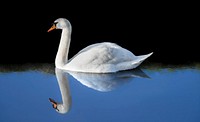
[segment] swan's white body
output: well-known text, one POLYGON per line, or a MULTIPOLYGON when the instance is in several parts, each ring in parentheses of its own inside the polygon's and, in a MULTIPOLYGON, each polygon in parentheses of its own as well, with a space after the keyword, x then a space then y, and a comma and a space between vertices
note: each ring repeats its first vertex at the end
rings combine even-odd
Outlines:
POLYGON ((56 67, 65 70, 81 72, 103 73, 118 72, 116 71, 127 70, 132 69, 137 67, 146 59, 154 53, 145 54, 147 55, 135 56, 133 53, 126 49, 114 43, 109 42, 105 42, 93 44, 83 49, 73 57, 69 60, 68 61, 69 44, 70 46, 71 36, 71 25, 69 21, 64 18, 60 18, 54 21, 56 25, 52 28, 50 28, 50 30, 57 29, 62 29, 62 31, 60 43, 56 57, 55 63, 56 67))

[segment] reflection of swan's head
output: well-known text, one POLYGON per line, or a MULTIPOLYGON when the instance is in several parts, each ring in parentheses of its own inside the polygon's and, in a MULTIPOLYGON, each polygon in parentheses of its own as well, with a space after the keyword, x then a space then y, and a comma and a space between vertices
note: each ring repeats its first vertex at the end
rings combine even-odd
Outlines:
POLYGON ((61 70, 56 68, 55 70, 56 76, 60 90, 62 99, 62 102, 59 103, 54 100, 50 98, 49 99, 49 100, 51 103, 54 109, 59 113, 64 114, 68 112, 71 106, 71 97, 69 87, 67 74, 66 76, 65 73, 61 70))
POLYGON ((64 114, 68 112, 70 107, 66 106, 62 105, 64 104, 58 103, 54 100, 51 98, 49 98, 49 100, 52 104, 52 107, 59 113, 60 113, 64 114))

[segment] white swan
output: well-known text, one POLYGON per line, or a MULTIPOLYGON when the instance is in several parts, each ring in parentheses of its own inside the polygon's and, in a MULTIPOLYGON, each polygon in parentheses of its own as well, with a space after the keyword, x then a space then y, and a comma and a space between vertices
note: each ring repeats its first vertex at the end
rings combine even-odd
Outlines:
POLYGON ((59 46, 55 61, 55 63, 56 67, 65 70, 81 72, 103 73, 116 72, 118 71, 131 69, 135 68, 140 65, 143 61, 153 54, 153 52, 145 55, 136 56, 131 52, 129 50, 125 49, 118 45, 114 43, 109 42, 105 42, 93 44, 89 46, 88 46, 80 51, 73 57, 69 60, 68 59, 68 54, 70 45, 72 28, 70 23, 67 19, 63 18, 59 18, 55 20, 53 26, 47 31, 50 32, 51 30, 58 29, 62 29, 62 32, 59 46))

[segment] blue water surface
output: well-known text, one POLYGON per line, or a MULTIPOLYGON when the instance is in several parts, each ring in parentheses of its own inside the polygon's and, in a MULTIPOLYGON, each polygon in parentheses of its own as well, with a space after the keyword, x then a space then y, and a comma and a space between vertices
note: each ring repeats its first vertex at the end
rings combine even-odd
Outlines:
POLYGON ((54 73, 48 73, 41 71, 34 70, 3 72, 0 73, 0 103, 1 107, 0 116, 0 122, 200 122, 200 70, 193 68, 178 68, 170 69, 166 68, 154 69, 147 69, 141 69, 140 73, 137 72, 116 74, 100 74, 68 73, 58 70, 54 73), (49 98, 53 99, 56 103, 62 105, 55 109, 53 108, 49 98))

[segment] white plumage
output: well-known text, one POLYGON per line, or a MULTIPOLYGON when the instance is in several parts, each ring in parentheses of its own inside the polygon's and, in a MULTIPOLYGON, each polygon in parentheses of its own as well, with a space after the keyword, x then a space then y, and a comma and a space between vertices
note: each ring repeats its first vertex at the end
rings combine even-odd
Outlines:
POLYGON ((126 49, 114 43, 108 42, 103 42, 90 45, 80 51, 73 57, 69 60, 68 59, 68 55, 69 47, 71 39, 71 34, 72 28, 70 23, 67 19, 63 18, 58 19, 53 22, 55 23, 48 31, 48 32, 54 29, 62 29, 62 32, 59 46, 55 62, 56 67, 65 70, 81 72, 100 73, 108 73, 132 69, 137 67, 146 59, 153 54, 153 52, 144 55, 136 56, 133 53, 126 49))

